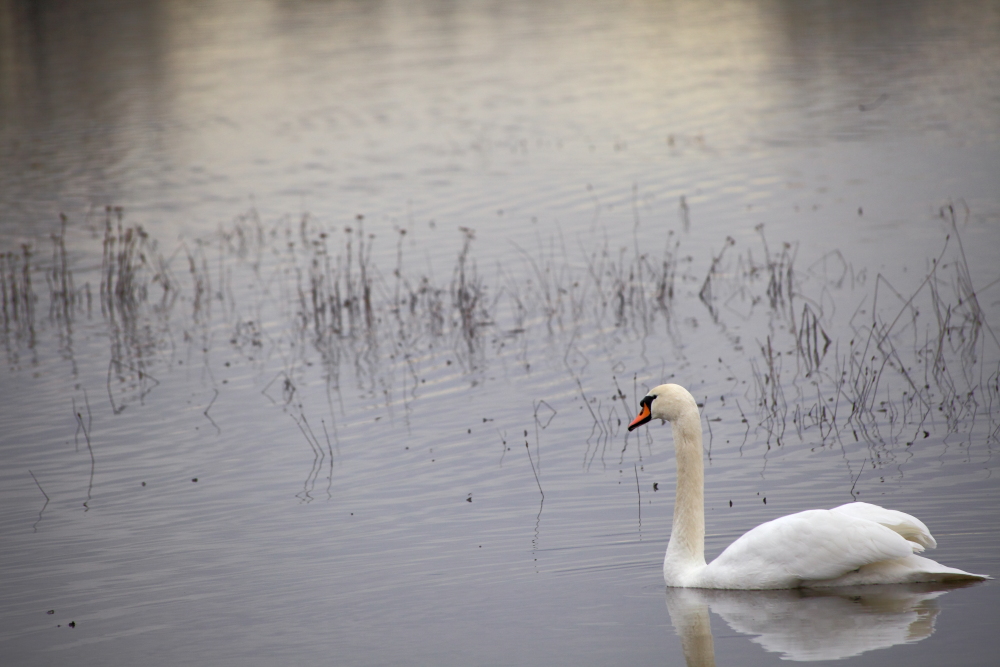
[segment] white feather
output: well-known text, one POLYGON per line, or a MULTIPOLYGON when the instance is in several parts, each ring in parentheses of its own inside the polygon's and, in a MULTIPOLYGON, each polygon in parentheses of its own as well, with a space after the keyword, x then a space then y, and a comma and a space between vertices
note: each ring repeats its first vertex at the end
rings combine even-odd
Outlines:
POLYGON ((927 548, 936 548, 937 543, 924 523, 911 515, 895 510, 886 509, 879 506, 861 502, 852 502, 832 509, 831 511, 837 512, 850 516, 870 520, 889 528, 911 542, 920 546, 914 551, 919 552, 927 548))
POLYGON ((792 588, 835 578, 875 562, 906 557, 913 553, 909 543, 897 533, 877 523, 830 510, 809 510, 776 519, 758 526, 740 537, 705 568, 699 578, 701 587, 734 589, 745 588, 761 589, 792 588))

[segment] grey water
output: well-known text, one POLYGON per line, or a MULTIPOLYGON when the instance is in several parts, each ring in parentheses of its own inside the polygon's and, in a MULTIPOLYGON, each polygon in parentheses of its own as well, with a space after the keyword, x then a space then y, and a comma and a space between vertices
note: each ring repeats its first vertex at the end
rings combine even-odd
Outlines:
POLYGON ((997 652, 998 585, 882 587, 824 593, 667 591, 660 571, 672 519, 674 470, 668 426, 624 430, 645 390, 667 380, 686 385, 704 407, 708 558, 752 526, 791 512, 861 500, 912 513, 927 523, 940 545, 927 555, 948 565, 1000 578, 1000 482, 995 474, 1000 426, 1000 2, 443 2, 0 2, 0 280, 4 354, 0 372, 0 648, 5 664, 266 664, 313 661, 341 664, 773 664, 782 658, 859 665, 983 665, 997 652))

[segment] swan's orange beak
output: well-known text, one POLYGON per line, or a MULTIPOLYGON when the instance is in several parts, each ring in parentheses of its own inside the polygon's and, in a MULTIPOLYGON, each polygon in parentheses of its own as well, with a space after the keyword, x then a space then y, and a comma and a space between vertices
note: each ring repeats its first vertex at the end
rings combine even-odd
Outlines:
POLYGON ((649 402, 643 402, 639 413, 632 422, 628 425, 628 431, 631 431, 643 424, 647 422, 651 419, 651 415, 649 402))

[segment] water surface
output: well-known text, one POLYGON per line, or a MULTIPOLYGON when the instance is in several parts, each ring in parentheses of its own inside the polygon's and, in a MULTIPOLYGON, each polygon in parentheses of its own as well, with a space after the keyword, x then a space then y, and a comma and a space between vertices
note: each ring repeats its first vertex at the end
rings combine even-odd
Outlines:
POLYGON ((992 627, 998 588, 892 590, 851 596, 667 595, 660 570, 670 526, 674 471, 668 428, 653 425, 626 438, 624 427, 646 389, 669 379, 686 385, 704 405, 709 557, 755 524, 797 510, 865 500, 914 513, 940 542, 933 558, 975 572, 1000 573, 994 450, 998 445, 1000 182, 1000 4, 982 3, 573 3, 72 3, 55 8, 10 1, 0 6, 0 190, 5 361, 1 371, 0 645, 19 664, 179 663, 258 664, 310 659, 352 664, 697 663, 682 629, 710 627, 716 664, 772 664, 779 657, 865 664, 977 664, 998 649, 992 627))

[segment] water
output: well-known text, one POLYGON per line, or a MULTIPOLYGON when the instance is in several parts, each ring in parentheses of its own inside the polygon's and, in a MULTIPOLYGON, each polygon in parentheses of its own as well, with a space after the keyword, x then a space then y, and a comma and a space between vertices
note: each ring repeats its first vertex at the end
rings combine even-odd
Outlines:
POLYGON ((11 1, 0 6, 0 229, 6 286, 0 468, 0 645, 13 664, 192 662, 258 664, 315 659, 351 664, 708 663, 677 634, 709 625, 716 664, 771 664, 778 658, 846 659, 849 664, 979 664, 995 651, 996 586, 852 593, 853 598, 760 594, 666 595, 660 571, 672 509, 673 467, 668 429, 655 425, 626 439, 623 426, 646 388, 672 378, 704 402, 708 556, 757 523, 801 509, 866 499, 920 516, 939 539, 934 559, 975 572, 1000 573, 993 450, 997 444, 1000 117, 1000 4, 731 3, 610 4, 286 3, 88 3, 48 9, 11 1))

